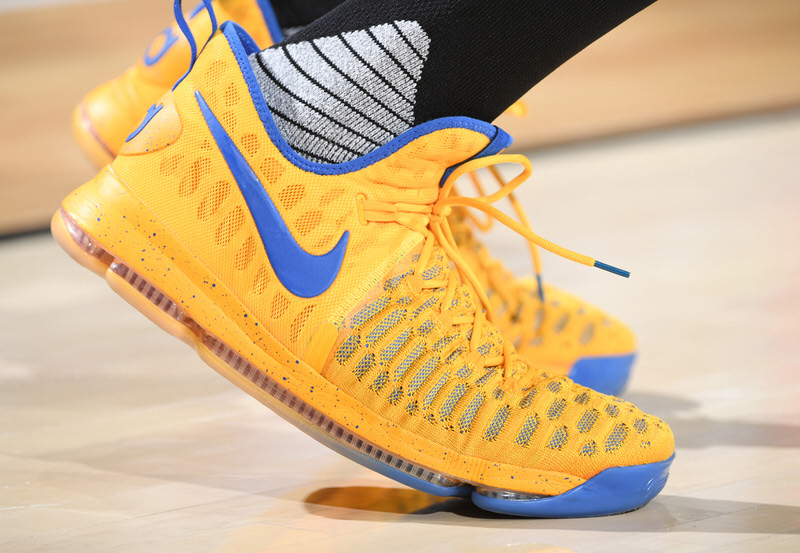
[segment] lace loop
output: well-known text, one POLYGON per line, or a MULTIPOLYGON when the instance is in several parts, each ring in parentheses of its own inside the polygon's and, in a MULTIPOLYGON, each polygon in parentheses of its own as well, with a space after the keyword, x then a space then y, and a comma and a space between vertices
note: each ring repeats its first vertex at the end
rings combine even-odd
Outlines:
MULTIPOLYGON (((543 284, 541 258, 538 247, 533 243, 527 240, 532 262, 532 267, 537 284, 537 293, 541 302, 545 303, 545 298, 543 284)), ((527 228, 532 230, 532 226, 520 202, 512 191, 507 196, 516 214, 519 221, 527 228)), ((475 227, 484 232, 488 232, 491 228, 493 219, 488 214, 484 221, 479 220, 470 210, 466 210, 463 215, 474 223, 475 227)), ((473 171, 469 175, 471 181, 480 196, 485 196, 484 188, 478 176, 477 172, 473 171)), ((488 170, 500 185, 501 189, 507 184, 504 178, 500 173, 496 166, 488 166, 488 170)))
MULTIPOLYGON (((193 33, 183 12, 182 5, 182 0, 174 0, 173 9, 175 20, 179 28, 188 42, 190 49, 190 61, 189 68, 175 83, 172 88, 173 91, 186 77, 192 69, 196 61, 198 54, 198 48, 193 33)), ((205 44, 211 39, 218 29, 218 24, 211 0, 202 0, 202 4, 208 13, 211 23, 211 32, 205 44)), ((192 13, 192 17, 202 10, 199 9, 192 13)))

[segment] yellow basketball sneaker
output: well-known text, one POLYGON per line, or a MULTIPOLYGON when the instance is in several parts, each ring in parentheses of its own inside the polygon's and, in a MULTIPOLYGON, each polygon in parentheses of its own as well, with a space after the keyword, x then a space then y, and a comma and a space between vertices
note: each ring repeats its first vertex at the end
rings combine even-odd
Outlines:
MULTIPOLYGON (((669 426, 624 401, 530 369, 490 321, 492 310, 479 282, 458 252, 446 218, 451 208, 471 201, 451 194, 456 178, 476 168, 507 161, 521 163, 526 170, 507 187, 508 192, 530 174, 530 164, 521 156, 496 155, 510 143, 508 135, 490 124, 458 116, 422 123, 362 158, 336 165, 311 163, 292 151, 278 132, 247 58, 261 48, 238 26, 228 21, 208 44, 186 77, 151 110, 144 123, 127 140, 114 162, 64 200, 51 225, 56 239, 76 260, 104 277, 113 289, 163 328, 187 342, 218 372, 321 442, 369 468, 415 488, 441 496, 469 496, 478 506, 496 512, 547 517, 588 516, 623 512, 644 505, 664 487, 675 445, 669 426)), ((529 231, 517 228, 526 238, 551 249, 557 248, 529 231)), ((564 256, 593 266, 601 263, 561 249, 564 256)), ((488 197, 474 206, 492 212, 488 197)))
MULTIPOLYGON (((73 110, 72 127, 77 143, 92 162, 101 167, 112 161, 130 133, 136 128, 150 106, 156 102, 188 69, 192 54, 189 43, 177 24, 173 24, 160 33, 150 44, 141 58, 120 76, 97 87, 86 94, 78 106, 73 110)), ((213 0, 213 11, 219 23, 229 20, 237 21, 264 48, 283 39, 269 0, 213 0)), ((212 34, 212 23, 209 11, 201 3, 189 13, 188 24, 194 36, 206 38, 212 34)))
POLYGON ((483 222, 472 217, 464 209, 458 209, 448 219, 462 256, 466 259, 486 290, 500 328, 506 338, 514 343, 519 354, 532 365, 556 375, 567 375, 577 383, 606 394, 619 395, 627 384, 635 357, 636 341, 634 334, 626 325, 595 307, 566 292, 551 285, 540 285, 540 279, 518 278, 500 261, 492 257, 489 251, 475 236, 475 228, 480 229, 483 222))

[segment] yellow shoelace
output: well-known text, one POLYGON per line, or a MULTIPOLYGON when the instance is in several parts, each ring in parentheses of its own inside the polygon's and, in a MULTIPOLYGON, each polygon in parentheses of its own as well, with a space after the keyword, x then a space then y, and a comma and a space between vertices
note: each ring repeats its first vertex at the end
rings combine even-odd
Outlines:
MULTIPOLYGON (((485 226, 495 219, 528 240, 536 267, 539 263, 536 245, 572 261, 599 268, 628 277, 627 272, 558 245, 535 234, 515 197, 511 200, 522 222, 518 222, 492 205, 499 200, 510 196, 517 187, 527 180, 532 171, 530 161, 524 156, 516 154, 498 154, 465 162, 457 168, 445 179, 436 201, 432 204, 395 203, 371 200, 364 194, 359 195, 358 202, 359 217, 362 222, 396 222, 427 236, 419 258, 419 267, 426 267, 437 243, 453 263, 462 279, 456 279, 454 272, 450 271, 447 280, 425 280, 422 288, 442 288, 446 290, 441 306, 448 306, 453 298, 460 284, 466 284, 469 292, 476 295, 483 310, 476 308, 471 316, 453 317, 452 324, 473 324, 473 331, 470 340, 471 353, 478 354, 474 361, 480 368, 504 365, 503 377, 504 381, 512 377, 512 346, 509 340, 503 340, 503 355, 490 357, 479 355, 477 351, 487 320, 495 326, 497 322, 485 290, 474 272, 460 253, 447 219, 454 207, 463 207, 475 209, 487 214, 487 222, 481 224, 485 226), (501 187, 496 193, 485 195, 479 187, 480 196, 474 198, 461 196, 453 193, 455 183, 463 176, 483 168, 488 168, 497 177, 501 187), (514 163, 522 166, 522 172, 508 182, 502 179, 495 166, 505 163, 514 163)), ((526 371, 525 381, 533 377, 532 371, 526 371)))
MULTIPOLYGON (((545 301, 543 288, 541 259, 538 247, 532 241, 527 241, 531 257, 533 271, 537 282, 539 299, 543 302, 545 301)), ((511 204, 516 214, 519 221, 523 226, 532 231, 532 226, 522 206, 512 190, 506 196, 511 204)), ((465 210, 463 213, 466 218, 472 220, 476 227, 483 232, 487 232, 492 228, 493 219, 489 216, 483 221, 473 215, 471 211, 465 210)), ((481 197, 486 196, 483 186, 478 176, 477 170, 469 173, 469 177, 473 185, 481 197)), ((489 166, 488 170, 500 185, 501 191, 507 184, 505 180, 500 173, 496 166, 489 166)))

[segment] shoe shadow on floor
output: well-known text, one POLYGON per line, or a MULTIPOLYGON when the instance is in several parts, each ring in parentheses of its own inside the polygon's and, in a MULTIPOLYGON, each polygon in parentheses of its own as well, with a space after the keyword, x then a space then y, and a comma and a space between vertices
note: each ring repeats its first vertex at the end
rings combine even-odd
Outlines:
POLYGON ((800 425, 763 423, 737 419, 719 420, 692 413, 700 408, 700 403, 683 398, 656 394, 634 392, 623 397, 647 412, 664 419, 671 427, 675 435, 677 448, 704 448, 715 446, 770 447, 785 448, 800 447, 800 425))
POLYGON ((469 527, 548 529, 580 531, 633 532, 659 532, 678 531, 708 533, 800 534, 796 521, 800 519, 800 507, 760 503, 699 499, 666 495, 659 496, 642 509, 620 515, 579 519, 533 519, 494 514, 475 507, 468 498, 442 498, 405 488, 389 488, 360 486, 326 487, 315 491, 305 498, 305 509, 312 515, 335 519, 386 522, 404 522, 452 525, 461 523, 469 527))

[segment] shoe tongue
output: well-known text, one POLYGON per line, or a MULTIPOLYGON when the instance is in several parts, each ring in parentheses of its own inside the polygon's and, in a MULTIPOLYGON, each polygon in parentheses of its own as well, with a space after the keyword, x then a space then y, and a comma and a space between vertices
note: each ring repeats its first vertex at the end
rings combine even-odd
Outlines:
MULTIPOLYGON (((513 142, 513 138, 507 133, 500 128, 489 124, 491 130, 484 128, 481 129, 489 139, 488 144, 480 151, 468 158, 451 166, 445 172, 442 179, 441 184, 443 184, 453 171, 465 162, 476 159, 498 154, 508 148, 513 142)), ((449 119, 459 120, 460 119, 476 122, 482 125, 487 125, 486 123, 468 118, 458 117, 449 119)), ((467 128, 471 128, 469 123, 465 123, 467 128)))
MULTIPOLYGON (((358 159, 338 165, 327 166, 329 171, 350 170, 366 180, 364 188, 369 198, 394 203, 407 203, 420 205, 433 204, 440 196, 442 177, 448 170, 481 153, 491 141, 485 133, 461 126, 448 126, 449 123, 457 123, 459 118, 451 118, 455 121, 438 120, 415 127, 381 147, 358 159)), ((321 169, 297 161, 298 166, 314 171, 321 169)))

